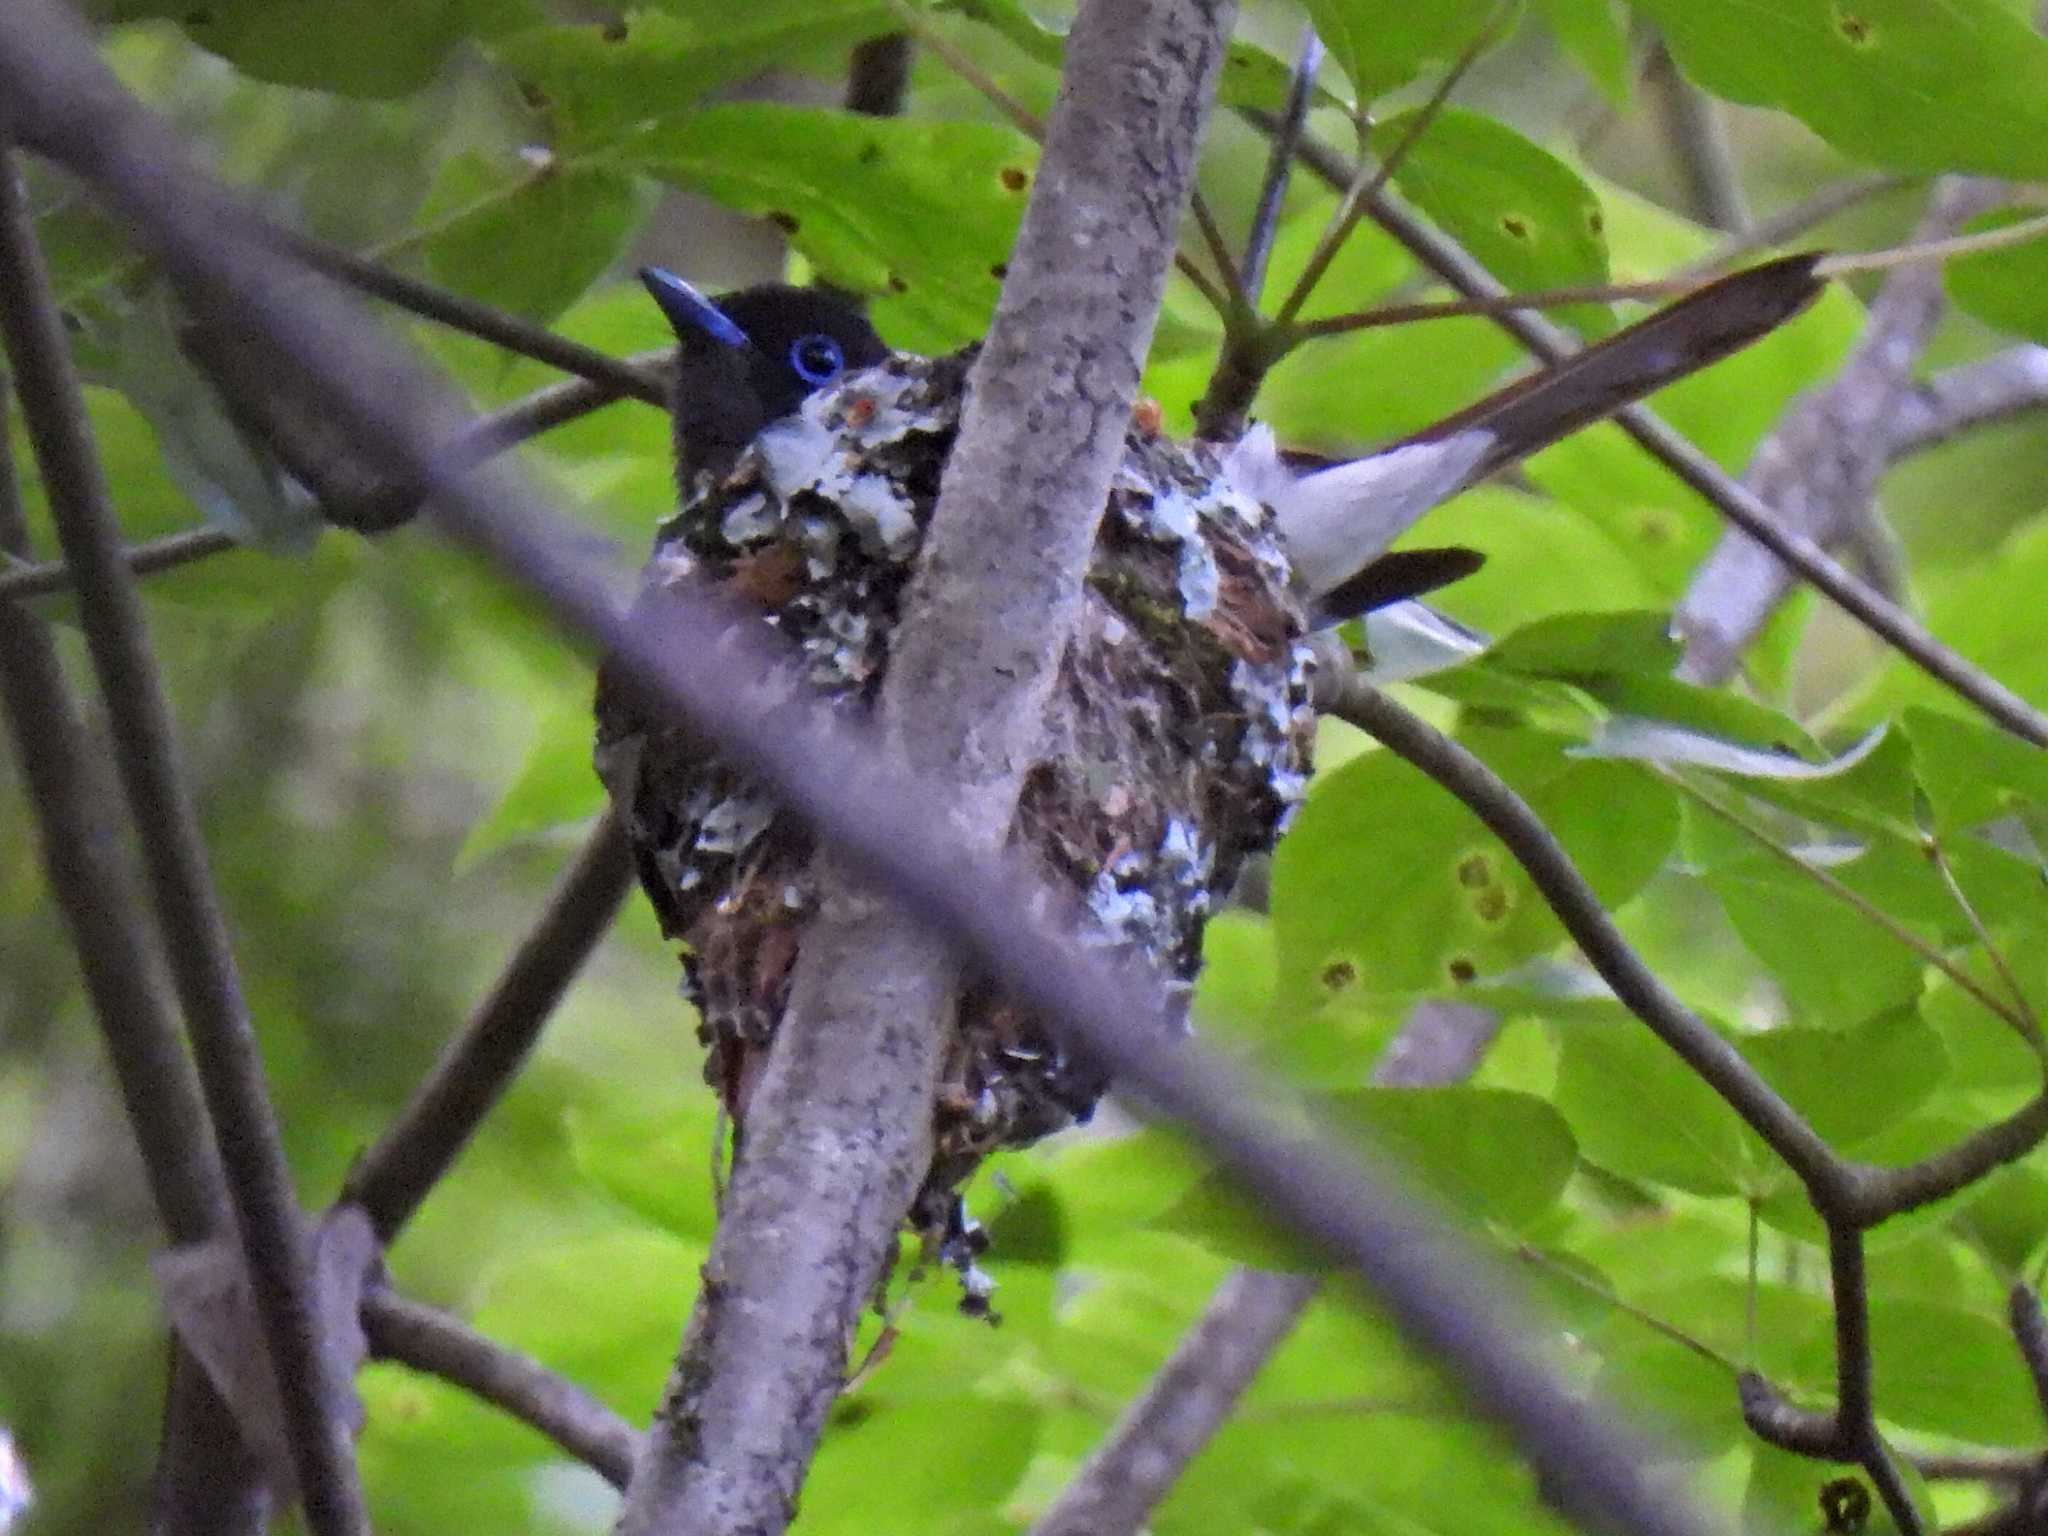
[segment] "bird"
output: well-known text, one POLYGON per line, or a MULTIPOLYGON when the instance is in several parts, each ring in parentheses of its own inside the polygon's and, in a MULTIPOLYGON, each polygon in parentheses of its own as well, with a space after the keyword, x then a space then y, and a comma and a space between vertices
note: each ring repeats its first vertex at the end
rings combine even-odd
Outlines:
MULTIPOLYGON (((1231 443, 1177 443, 1135 420, 1110 492, 1084 610, 1047 713, 1044 756, 1028 769, 1012 840, 1076 893, 1089 939, 1143 959, 1183 1004, 1199 962, 1202 926, 1250 858, 1268 851, 1305 793, 1315 728, 1307 689, 1319 632, 1470 573, 1481 557, 1471 549, 1389 550, 1432 506, 1596 419, 1759 338, 1810 304, 1823 287, 1811 253, 1767 262, 1714 284, 1386 449, 1340 463, 1286 452, 1262 424, 1231 443)), ((841 708, 865 707, 887 667, 889 641, 958 424, 974 350, 932 360, 892 351, 849 294, 769 283, 712 298, 663 268, 640 274, 676 336, 671 399, 679 511, 660 525, 645 579, 650 601, 672 581, 711 579, 783 633, 803 682, 841 708)), ((684 992, 697 1009, 707 1077, 741 1139, 748 1101, 776 1030, 813 901, 813 842, 800 821, 688 731, 650 715, 600 668, 596 758, 664 932, 683 946, 684 992)), ((1103 1074, 992 985, 971 976, 963 988, 934 1111, 934 1159, 908 1220, 962 1280, 966 1310, 985 1310, 989 1282, 975 1263, 986 1237, 966 1214, 961 1189, 985 1157, 1086 1119, 1106 1086, 1103 1074)))

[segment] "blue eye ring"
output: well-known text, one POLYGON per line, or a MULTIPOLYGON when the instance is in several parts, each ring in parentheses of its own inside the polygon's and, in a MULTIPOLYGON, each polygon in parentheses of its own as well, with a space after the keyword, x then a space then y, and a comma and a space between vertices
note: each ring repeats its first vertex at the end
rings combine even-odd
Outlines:
POLYGON ((836 339, 823 333, 813 333, 801 337, 792 344, 788 357, 791 368, 801 379, 813 385, 823 385, 837 376, 844 369, 844 353, 836 339))

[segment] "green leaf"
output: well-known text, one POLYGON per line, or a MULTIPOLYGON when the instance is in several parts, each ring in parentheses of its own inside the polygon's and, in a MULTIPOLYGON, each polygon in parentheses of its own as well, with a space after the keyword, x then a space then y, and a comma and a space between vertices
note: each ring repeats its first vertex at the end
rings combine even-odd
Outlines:
POLYGON ((597 1233, 525 1251, 493 1277, 472 1322, 482 1333, 530 1354, 595 1393, 633 1422, 645 1422, 658 1399, 674 1348, 677 1327, 700 1283, 699 1270, 708 1250, 644 1228, 597 1233))
POLYGON ((529 176, 508 193, 442 226, 425 243, 430 276, 466 296, 537 321, 550 321, 571 305, 613 263, 638 222, 643 202, 632 178, 610 171, 569 169, 551 165, 529 176))
POLYGON ((1151 1224, 1159 1231, 1188 1239, 1217 1256, 1236 1264, 1273 1272, 1321 1272, 1330 1262, 1325 1254, 1274 1216, 1260 1198, 1244 1190, 1237 1181, 1218 1171, 1204 1176, 1151 1224))
POLYGON ((410 0, 399 6, 384 0, 323 0, 317 5, 278 4, 273 0, 213 0, 196 6, 184 0, 99 0, 89 8, 96 19, 121 22, 159 15, 179 21, 193 41, 259 80, 369 97, 396 97, 422 88, 435 77, 449 51, 466 39, 526 24, 534 18, 530 0, 410 0))
POLYGON ((969 1528, 961 1523, 1003 1504, 1035 1452, 1043 1414, 1036 1406, 960 1395, 891 1402, 886 1364, 872 1391, 845 1401, 834 1415, 803 1485, 803 1531, 868 1536, 879 1531, 938 1536, 969 1528))
MULTIPOLYGON (((1733 829, 1688 807, 1685 847, 1690 858, 1708 867, 1704 878, 1732 924, 1805 1022, 1842 1029, 1918 997, 1923 961, 1914 952, 1846 902, 1733 829)), ((1827 862, 1827 873, 1847 880, 1859 861, 1827 862)))
POLYGON ((1392 1160, 1439 1200, 1460 1214, 1521 1233, 1555 1206, 1577 1162, 1577 1146, 1563 1117, 1549 1104, 1532 1094, 1463 1086, 1436 1088, 1373 1088, 1330 1096, 1320 1102, 1337 1127, 1360 1133, 1369 1149, 1392 1160))
POLYGON ((1611 105, 1623 111, 1629 107, 1633 86, 1625 12, 1612 0, 1536 0, 1537 10, 1565 53, 1577 62, 1611 105))
POLYGON ((881 119, 818 109, 746 104, 714 107, 638 136, 622 154, 623 162, 779 224, 822 278, 877 297, 872 315, 893 342, 913 350, 938 354, 980 338, 990 318, 1036 162, 1036 148, 1012 130, 979 123, 881 119))
MULTIPOLYGON (((670 1235, 707 1247, 716 1225, 712 1186, 714 1160, 722 1154, 710 1114, 667 1111, 630 1117, 620 1113, 597 1115, 571 1106, 563 1122, 576 1169, 625 1207, 670 1235)), ((705 1103, 701 1094, 689 1100, 693 1108, 705 1103)))
MULTIPOLYGON (((1503 971, 1556 945, 1563 931, 1519 865, 1461 804, 1390 753, 1369 753, 1322 779, 1275 856, 1272 907, 1284 1007, 1304 1007, 1354 988, 1360 995, 1439 990, 1503 971)), ((1624 904, 1658 869, 1676 834, 1677 814, 1669 790, 1630 766, 1569 760, 1562 739, 1533 730, 1472 726, 1461 738, 1516 789, 1560 839, 1606 904, 1624 904)))
POLYGON ((1948 1058, 1938 1035, 1914 1011, 1901 1009, 1848 1031, 1790 1027, 1742 1038, 1739 1048, 1764 1077, 1830 1143, 1849 1144, 1874 1136, 1901 1121, 1928 1100, 1948 1075, 1948 1058))
POLYGON ((1772 1182, 1777 1174, 1731 1107, 1669 1048, 1633 1019, 1620 1023, 1576 1022, 1560 1026, 1563 1045, 1555 1102, 1569 1124, 1584 1158, 1614 1173, 1707 1196, 1751 1195, 1772 1182))
POLYGON ((2008 815, 2027 819, 2048 808, 2048 753, 1997 728, 1923 708, 1910 708, 1904 714, 1901 727, 1912 745, 1917 776, 1934 809, 1934 829, 1942 835, 1979 828, 2008 815))
POLYGON ((524 764, 488 814, 473 826, 456 855, 453 867, 458 874, 469 871, 476 863, 510 844, 587 820, 605 805, 605 793, 592 765, 590 707, 582 689, 540 714, 524 764))
POLYGON ((1488 666, 1530 677, 1549 678, 1579 683, 1610 673, 1663 675, 1677 663, 1681 648, 1670 633, 1669 614, 1657 611, 1616 612, 1562 614, 1526 625, 1495 643, 1485 660, 1488 666))
MULTIPOLYGON (((1474 112, 1448 108, 1423 132, 1394 173, 1399 188, 1478 259, 1513 293, 1607 282, 1610 267, 1601 203, 1575 171, 1502 123, 1474 112)), ((1553 317, 1593 338, 1615 328, 1610 307, 1588 303, 1551 312, 1553 317)), ((1417 114, 1404 112, 1378 125, 1373 132, 1374 150, 1385 157, 1402 142, 1417 114)), ((1414 7, 1419 14, 1437 8, 1414 7)))
POLYGON ((892 27, 890 7, 875 0, 758 0, 744 7, 691 6, 676 12, 636 9, 602 23, 537 27, 499 39, 492 55, 552 121, 558 150, 584 151, 613 141, 642 126, 683 114, 710 91, 745 80, 786 61, 792 49, 828 43, 844 48, 892 27))
POLYGON ((1429 65, 1454 63, 1501 6, 1498 0, 1446 0, 1430 5, 1403 4, 1398 0, 1305 0, 1305 6, 1331 57, 1352 81, 1360 102, 1368 102, 1408 82, 1429 65))
MULTIPOLYGON (((2038 238, 2017 245, 1958 257, 1944 264, 1943 278, 1948 294, 1959 308, 1990 326, 2036 342, 2048 342, 2048 247, 2038 238)), ((1995 210, 1968 221, 1963 232, 1972 233, 2007 227, 2038 216, 2041 210, 2032 206, 1995 210)))
POLYGON ((1905 172, 1975 172, 2030 181, 2048 173, 2048 43, 1999 0, 1946 0, 1934 7, 1917 0, 1777 0, 1763 7, 1746 0, 1636 0, 1639 8, 1655 18, 1683 72, 1709 90, 1738 102, 1787 110, 1845 153, 1905 172))
MULTIPOLYGON (((2040 1435, 2040 1408, 2004 1323, 1955 1306, 1904 1298, 1875 1298, 1870 1305, 1870 1335, 1876 1407, 1880 1417, 1899 1426, 1988 1445, 2022 1446, 2036 1444, 2040 1435)), ((1822 1331, 1811 1340, 1806 1354, 1811 1369, 1820 1370, 1832 1356, 1833 1337, 1822 1331)))

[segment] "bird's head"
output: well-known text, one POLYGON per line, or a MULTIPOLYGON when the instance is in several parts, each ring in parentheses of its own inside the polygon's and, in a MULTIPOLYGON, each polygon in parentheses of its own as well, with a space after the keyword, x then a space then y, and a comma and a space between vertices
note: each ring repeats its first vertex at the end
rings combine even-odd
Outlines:
POLYGON ((678 336, 673 402, 678 470, 686 486, 700 469, 723 470, 765 426, 796 411, 808 395, 835 382, 842 374, 881 362, 890 352, 852 301, 831 291, 767 283, 711 299, 666 270, 642 268, 641 277, 678 336))

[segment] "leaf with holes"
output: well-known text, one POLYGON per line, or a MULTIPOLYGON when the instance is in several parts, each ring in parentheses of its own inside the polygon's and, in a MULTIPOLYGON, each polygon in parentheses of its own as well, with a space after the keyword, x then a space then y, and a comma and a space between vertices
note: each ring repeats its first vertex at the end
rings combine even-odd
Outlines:
POLYGON ((1640 9, 1654 17, 1682 70, 1707 89, 1737 102, 1787 110, 1845 153, 1906 172, 1967 171, 2031 181, 2048 174, 2048 44, 2001 0, 1772 0, 1639 0, 1640 9))
MULTIPOLYGON (((1604 283, 1610 275, 1604 216, 1599 200, 1578 173, 1503 123, 1475 112, 1447 108, 1404 154, 1394 177, 1400 189, 1489 269, 1511 293, 1604 283)), ((1610 306, 1594 303, 1554 310, 1552 316, 1593 339, 1615 329, 1610 306)), ((1409 111, 1376 125, 1371 139, 1376 153, 1387 157, 1405 142, 1418 116, 1409 111)))
POLYGON ((1306 8, 1332 58, 1351 80, 1363 104, 1401 86, 1432 65, 1450 66, 1477 37, 1490 19, 1504 9, 1499 0, 1445 0, 1419 5, 1400 0, 1306 0, 1306 8))
MULTIPOLYGON (((1305 1008, 1355 987, 1364 995, 1441 990, 1497 973, 1554 947, 1564 937, 1561 926, 1519 865, 1456 799, 1390 753, 1369 753, 1322 779, 1275 856, 1272 907, 1281 1009, 1305 1008)), ((1562 738, 1526 728, 1472 725, 1460 738, 1515 788, 1554 831, 1607 905, 1622 905, 1657 871, 1676 836, 1678 821, 1670 790, 1630 765, 1571 761, 1562 738)))
POLYGON ((1036 163, 1036 148, 1013 130, 984 124, 872 118, 828 110, 746 104, 710 108, 635 138, 621 156, 635 167, 779 224, 824 279, 877 297, 871 313, 892 344, 927 353, 948 352, 982 336, 989 321, 1036 163))
POLYGON ((829 46, 838 52, 893 25, 889 7, 874 0, 756 0, 743 7, 692 6, 680 12, 637 9, 603 22, 531 28, 501 39, 492 46, 492 57, 552 125, 554 149, 566 153, 588 151, 690 110, 710 91, 748 79, 785 62, 793 49, 829 46))

